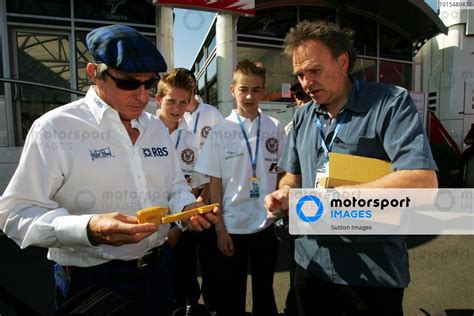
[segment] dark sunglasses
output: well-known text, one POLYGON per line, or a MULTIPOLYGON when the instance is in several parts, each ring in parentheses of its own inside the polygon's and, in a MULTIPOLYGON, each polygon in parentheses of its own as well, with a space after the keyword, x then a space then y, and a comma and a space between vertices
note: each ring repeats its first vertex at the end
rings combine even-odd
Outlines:
POLYGON ((304 99, 309 97, 305 92, 301 91, 296 91, 295 94, 294 94, 296 98, 300 100, 304 100, 304 99))
POLYGON ((119 89, 124 90, 130 91, 138 89, 139 87, 143 85, 146 90, 148 90, 156 86, 157 83, 159 79, 159 77, 154 77, 145 81, 142 81, 130 79, 123 79, 117 78, 113 76, 107 71, 105 71, 105 75, 106 74, 115 81, 116 85, 119 89))

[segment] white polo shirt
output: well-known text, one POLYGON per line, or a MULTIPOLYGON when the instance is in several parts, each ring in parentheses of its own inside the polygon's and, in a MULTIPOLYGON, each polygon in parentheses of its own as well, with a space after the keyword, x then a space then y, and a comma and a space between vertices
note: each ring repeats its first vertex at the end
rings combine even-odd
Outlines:
POLYGON ((200 143, 201 147, 202 147, 209 134, 210 130, 214 127, 215 124, 223 120, 223 117, 219 110, 213 106, 205 103, 200 102, 196 110, 192 113, 186 112, 184 116, 188 125, 189 130, 200 137, 201 141, 200 143))
MULTIPOLYGON (((194 171, 194 167, 197 161, 200 150, 200 138, 189 130, 185 119, 181 119, 178 124, 178 128, 171 133, 171 138, 176 150, 177 157, 179 161, 181 169, 188 183, 189 184, 194 187, 192 180, 194 171)), ((156 116, 161 120, 159 117, 159 109, 156 116)))
MULTIPOLYGON (((240 128, 235 109, 224 121, 215 125, 204 145, 194 170, 211 176, 221 178, 223 187, 222 212, 224 223, 229 233, 234 234, 250 234, 263 230, 271 224, 264 206, 264 197, 275 190, 278 170, 277 165, 280 156, 286 143, 286 135, 283 127, 279 121, 260 112, 260 136, 256 172, 259 182, 260 191, 258 199, 250 197, 252 170, 252 166, 246 143, 240 128)), ((252 155, 255 155, 258 124, 258 117, 252 121, 241 117, 252 151, 252 155)))
POLYGON ((0 228, 22 248, 32 245, 49 247, 48 258, 63 265, 84 266, 94 266, 113 259, 131 260, 143 256, 147 251, 164 243, 169 226, 163 224, 156 233, 138 243, 115 247, 107 245, 91 246, 87 237, 86 225, 93 214, 119 211, 131 215, 141 208, 156 206, 168 207, 174 212, 180 212, 184 206, 195 201, 183 176, 175 152, 174 145, 164 124, 152 115, 144 112, 138 120, 132 120, 132 126, 140 131, 140 135, 134 145, 119 118, 118 112, 104 102, 91 86, 85 98, 60 107, 45 114, 35 121, 27 137, 18 168, 0 200, 0 228))

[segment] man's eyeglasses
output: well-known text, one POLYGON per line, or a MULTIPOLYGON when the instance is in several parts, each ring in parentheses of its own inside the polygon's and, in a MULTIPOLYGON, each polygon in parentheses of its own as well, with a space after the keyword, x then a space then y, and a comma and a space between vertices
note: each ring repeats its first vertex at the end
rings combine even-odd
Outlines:
POLYGON ((105 71, 105 75, 106 74, 115 81, 116 85, 119 89, 124 90, 130 91, 138 89, 139 87, 143 85, 146 90, 148 90, 156 86, 157 83, 159 79, 160 78, 154 77, 145 81, 142 81, 130 79, 123 79, 117 78, 113 76, 107 71, 105 71))

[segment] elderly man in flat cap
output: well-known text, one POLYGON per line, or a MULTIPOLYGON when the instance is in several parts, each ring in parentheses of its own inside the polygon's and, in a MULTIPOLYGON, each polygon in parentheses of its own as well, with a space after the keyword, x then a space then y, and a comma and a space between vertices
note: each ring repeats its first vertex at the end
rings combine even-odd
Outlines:
MULTIPOLYGON (((48 259, 55 261, 55 277, 59 303, 94 284, 104 284, 134 304, 136 314, 169 315, 169 300, 172 296, 169 250, 165 240, 169 225, 139 224, 135 215, 138 209, 154 206, 168 207, 173 213, 198 206, 181 172, 172 142, 164 125, 153 116, 144 112, 151 89, 158 82, 158 73, 166 71, 166 64, 161 54, 151 42, 132 28, 122 25, 113 25, 96 29, 87 34, 87 46, 95 61, 87 65, 87 73, 94 83, 84 98, 50 111, 35 121, 27 137, 19 165, 0 201, 0 229, 22 248, 33 245, 49 248, 48 259)), ((216 222, 216 216, 212 212, 205 215, 196 215, 185 223, 190 230, 200 231, 216 222)))

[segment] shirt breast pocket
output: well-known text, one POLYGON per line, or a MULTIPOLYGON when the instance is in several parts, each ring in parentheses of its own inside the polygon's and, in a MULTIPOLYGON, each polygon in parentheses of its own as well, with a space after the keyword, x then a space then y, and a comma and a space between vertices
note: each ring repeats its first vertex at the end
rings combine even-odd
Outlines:
POLYGON ((342 135, 337 137, 334 141, 335 148, 337 152, 354 155, 370 157, 379 156, 383 155, 383 148, 381 153, 380 151, 380 143, 375 135, 373 136, 367 136, 351 137, 350 135, 344 136, 342 135))

